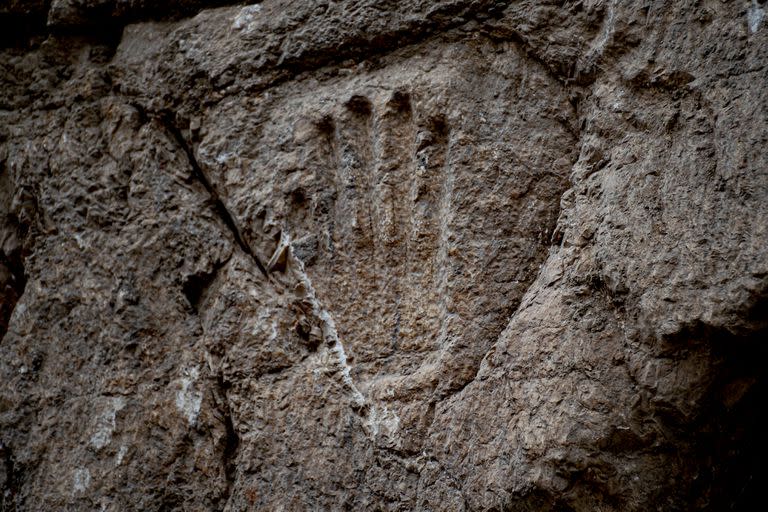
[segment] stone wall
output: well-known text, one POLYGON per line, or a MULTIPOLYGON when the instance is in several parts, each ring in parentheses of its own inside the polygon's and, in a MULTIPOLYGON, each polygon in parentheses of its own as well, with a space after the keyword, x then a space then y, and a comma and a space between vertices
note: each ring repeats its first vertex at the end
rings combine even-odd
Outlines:
POLYGON ((215 1, 63 0, 0 4, 0 360, 0 510, 303 510, 540 511, 750 510, 767 478, 762 467, 768 440, 756 416, 765 403, 768 275, 768 7, 756 0, 673 2, 662 1, 268 0, 251 5, 215 1))

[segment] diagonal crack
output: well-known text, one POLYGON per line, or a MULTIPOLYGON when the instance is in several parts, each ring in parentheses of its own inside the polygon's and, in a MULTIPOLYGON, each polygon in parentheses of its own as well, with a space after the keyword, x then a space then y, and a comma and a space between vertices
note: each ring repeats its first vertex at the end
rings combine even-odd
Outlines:
POLYGON ((255 263, 261 273, 266 277, 268 273, 264 265, 259 257, 245 240, 240 229, 237 224, 234 217, 221 199, 215 188, 204 172, 194 156, 194 152, 185 139, 181 131, 173 121, 169 112, 164 112, 156 116, 160 122, 170 133, 186 155, 192 170, 192 174, 203 186, 209 194, 214 204, 216 211, 233 236, 238 245, 255 263))

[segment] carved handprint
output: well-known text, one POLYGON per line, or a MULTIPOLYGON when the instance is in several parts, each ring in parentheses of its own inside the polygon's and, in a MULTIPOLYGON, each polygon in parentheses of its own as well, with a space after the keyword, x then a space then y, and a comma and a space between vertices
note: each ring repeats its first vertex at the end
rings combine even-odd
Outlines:
POLYGON ((400 358, 409 352, 433 349, 434 337, 427 335, 438 323, 435 307, 412 314, 418 308, 413 303, 415 292, 423 299, 436 289, 434 269, 438 255, 440 194, 442 187, 441 169, 444 164, 448 129, 442 118, 415 119, 409 94, 396 90, 376 108, 370 99, 357 95, 353 96, 332 116, 326 116, 316 123, 317 147, 306 165, 315 167, 319 190, 334 189, 332 209, 319 198, 316 202, 314 220, 324 241, 318 263, 310 271, 323 289, 344 298, 343 317, 354 321, 354 328, 346 320, 341 337, 362 341, 354 343, 357 360, 377 364, 397 351, 400 358))
MULTIPOLYGON (((423 60, 420 72, 384 67, 352 77, 320 75, 244 101, 224 103, 209 117, 217 123, 200 145, 201 162, 242 228, 243 237, 265 264, 268 274, 264 281, 254 271, 252 289, 242 292, 244 278, 234 273, 225 279, 234 302, 220 308, 234 318, 224 326, 238 337, 222 355, 225 377, 239 384, 232 396, 244 403, 259 403, 242 422, 264 439, 248 444, 256 461, 273 456, 311 468, 312 446, 328 446, 328 453, 336 453, 340 440, 359 439, 351 433, 364 429, 367 440, 343 455, 361 461, 373 440, 375 446, 419 458, 434 415, 452 402, 448 398, 470 383, 544 262, 575 153, 571 122, 572 109, 559 85, 505 52, 487 69, 476 69, 470 54, 478 49, 458 46, 449 52, 423 60), (306 446, 288 447, 268 440, 268 432, 283 432, 287 428, 306 434, 306 446), (288 417, 305 419, 286 426, 279 422, 288 417), (236 329, 244 321, 250 329, 236 329), (244 120, 232 127, 231 119, 244 120)), ((219 328, 210 339, 226 340, 228 333, 219 328)))
MULTIPOLYGON (((248 124, 253 128, 221 131, 231 135, 205 139, 200 152, 213 177, 219 171, 226 200, 240 220, 246 240, 262 258, 289 302, 296 279, 289 270, 297 267, 312 286, 317 305, 291 321, 313 347, 317 340, 306 333, 323 323, 309 317, 328 313, 345 356, 328 358, 355 382, 355 388, 383 414, 385 406, 399 416, 401 431, 422 416, 429 418, 432 406, 472 381, 482 360, 507 323, 546 256, 574 153, 570 104, 558 85, 506 58, 487 70, 463 69, 467 60, 453 59, 418 77, 375 72, 348 83, 342 80, 312 85, 298 96, 254 101, 258 109, 248 124)), ((232 103, 216 119, 239 115, 241 106, 232 103)), ((318 346, 322 355, 336 344, 335 340, 318 346)))
POLYGON ((464 386, 474 375, 482 357, 516 305, 543 256, 556 216, 557 200, 566 182, 561 175, 540 168, 552 164, 552 156, 538 154, 535 161, 523 160, 507 142, 502 148, 477 146, 476 139, 491 127, 473 125, 457 115, 458 129, 453 129, 447 115, 404 89, 353 95, 312 120, 311 133, 298 143, 304 147, 303 173, 314 178, 310 187, 298 194, 307 197, 310 213, 286 227, 293 235, 295 254, 303 259, 321 298, 337 319, 339 334, 362 381, 377 381, 392 396, 413 393, 437 393, 437 399, 464 386), (300 249, 308 238, 318 238, 317 251, 304 259, 300 249))

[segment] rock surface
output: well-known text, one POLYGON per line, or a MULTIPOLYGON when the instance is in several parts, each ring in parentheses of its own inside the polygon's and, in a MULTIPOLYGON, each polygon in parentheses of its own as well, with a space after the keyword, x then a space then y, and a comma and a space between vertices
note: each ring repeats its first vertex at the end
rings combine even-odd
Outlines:
POLYGON ((765 480, 767 438, 757 416, 767 397, 764 366, 768 320, 768 22, 763 1, 688 2, 417 0, 411 2, 268 0, 251 5, 214 1, 43 0, 0 4, 0 363, 0 510, 512 510, 751 510, 765 480))

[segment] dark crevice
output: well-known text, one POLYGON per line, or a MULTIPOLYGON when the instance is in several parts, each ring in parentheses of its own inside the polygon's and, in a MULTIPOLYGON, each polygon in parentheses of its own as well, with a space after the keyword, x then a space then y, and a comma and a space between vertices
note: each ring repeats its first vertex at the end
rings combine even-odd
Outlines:
POLYGON ((57 36, 80 36, 115 41, 119 41, 123 28, 128 24, 151 20, 156 21, 174 21, 195 15, 204 9, 247 3, 242 0, 174 0, 162 2, 111 1, 91 2, 82 2, 81 6, 66 5, 64 12, 51 12, 51 0, 10 0, 10 5, 0 5, 0 47, 27 47, 33 37, 43 39, 50 34, 57 36))
POLYGON ((707 340, 714 362, 712 382, 700 413, 692 423, 681 427, 679 433, 680 444, 685 446, 685 440, 690 440, 691 459, 698 463, 690 465, 690 471, 699 470, 692 482, 687 502, 696 504, 699 510, 725 510, 744 511, 753 510, 768 482, 768 473, 765 469, 764 461, 768 455, 768 435, 758 413, 764 406, 768 397, 768 386, 764 365, 768 352, 764 344, 768 331, 764 328, 748 335, 734 335, 724 330, 702 327, 688 336, 707 340))
POLYGON ((19 250, 7 256, 4 252, 0 251, 0 342, 4 337, 8 328, 10 319, 17 303, 23 294, 25 289, 27 279, 25 273, 23 260, 19 250))
POLYGON ((235 429, 231 411, 227 397, 227 392, 229 388, 229 384, 225 381, 222 375, 217 375, 217 389, 218 399, 216 404, 221 416, 225 430, 225 435, 222 450, 222 463, 224 471, 226 486, 226 493, 222 500, 226 504, 231 497, 236 475, 237 467, 237 457, 240 440, 238 435, 235 429))
POLYGON ((183 292, 193 309, 197 312, 198 305, 204 290, 208 287, 215 277, 215 273, 201 273, 188 276, 182 287, 183 292))
POLYGON ((48 12, 51 0, 29 0, 15 2, 11 1, 9 5, 0 5, 0 48, 14 47, 21 48, 29 46, 31 39, 36 36, 44 36, 47 30, 46 24, 48 12))
POLYGON ((205 9, 237 4, 251 3, 244 0, 168 0, 162 2, 130 1, 85 2, 85 6, 70 8, 65 17, 49 16, 49 23, 53 23, 55 28, 64 28, 86 32, 105 24, 111 24, 121 30, 124 25, 150 20, 155 21, 174 21, 193 16, 205 9))
POLYGON ((87 31, 83 31, 81 27, 57 27, 49 30, 52 37, 65 41, 69 44, 77 42, 90 44, 96 47, 100 47, 108 49, 101 58, 103 62, 107 62, 114 54, 122 39, 123 25, 110 20, 106 20, 101 23, 89 27, 87 31))
MULTIPOLYGON (((266 277, 268 274, 264 265, 258 256, 245 241, 242 235, 242 232, 235 222, 234 217, 220 198, 216 190, 201 168, 197 161, 191 148, 184 137, 181 131, 175 124, 170 113, 165 112, 156 117, 161 123, 170 133, 186 155, 192 171, 193 176, 201 183, 210 196, 217 213, 229 230, 240 248, 245 253, 253 260, 261 273, 266 277)), ((144 110, 137 106, 140 111, 144 110)))
POLYGON ((15 512, 17 509, 16 505, 19 492, 20 478, 19 470, 16 466, 14 457, 11 448, 0 440, 0 458, 2 461, 5 481, 4 479, 2 490, 1 488, 2 495, 0 495, 0 509, 4 512, 15 512))
POLYGON ((0 161, 0 211, 6 212, 0 222, 0 240, 2 244, 0 251, 0 341, 2 341, 8 329, 11 316, 18 302, 25 290, 27 279, 25 269, 25 260, 28 250, 22 241, 26 239, 37 211, 37 204, 34 195, 23 189, 17 191, 9 178, 8 172, 0 161), (22 200, 21 212, 11 212, 11 198, 15 195, 22 200))
POLYGON ((210 272, 202 271, 188 276, 182 286, 182 291, 187 299, 194 312, 198 313, 199 305, 205 293, 216 278, 220 269, 226 264, 226 260, 222 262, 218 262, 210 272))

